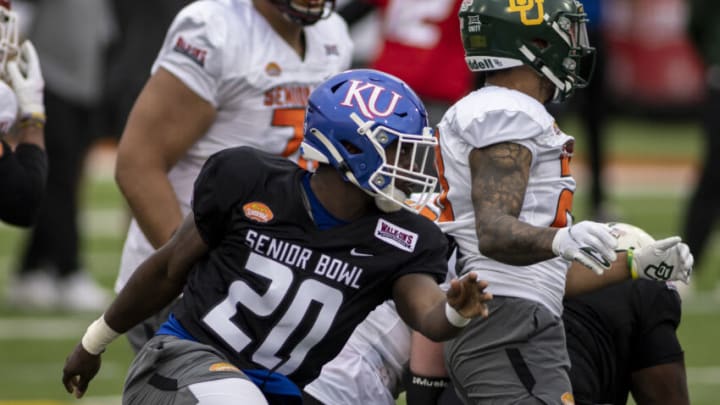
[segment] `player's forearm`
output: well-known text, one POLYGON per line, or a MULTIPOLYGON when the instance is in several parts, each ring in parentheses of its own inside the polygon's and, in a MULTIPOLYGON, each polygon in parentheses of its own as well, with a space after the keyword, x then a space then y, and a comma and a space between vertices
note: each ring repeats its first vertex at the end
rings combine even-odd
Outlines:
POLYGON ((38 147, 42 150, 45 150, 44 130, 44 126, 32 125, 28 125, 24 126, 20 126, 18 130, 18 144, 30 144, 34 145, 38 147))
POLYGON ((427 312, 420 320, 416 326, 416 330, 429 339, 435 342, 440 342, 445 341, 454 337, 459 333, 462 328, 454 326, 449 322, 446 313, 446 302, 443 298, 427 312))
POLYGON ((158 248, 168 241, 182 221, 182 213, 174 191, 164 171, 157 168, 133 165, 121 165, 119 161, 116 173, 116 180, 129 205, 131 210, 141 229, 154 248, 158 248))
POLYGON ((138 267, 128 282, 105 313, 105 321, 116 332, 123 333, 167 306, 181 293, 184 283, 184 279, 175 279, 169 276, 168 268, 170 261, 171 249, 167 245, 157 251, 138 267))
POLYGON ((518 266, 528 265, 551 259, 556 256, 552 250, 552 241, 557 230, 553 228, 536 227, 523 222, 512 216, 498 214, 476 218, 476 226, 480 252, 486 256, 503 263, 518 266))
POLYGON ((577 262, 572 262, 567 274, 565 290, 565 295, 570 296, 582 294, 588 292, 629 279, 631 276, 630 271, 627 265, 627 254, 624 252, 618 252, 617 259, 613 262, 612 266, 601 275, 598 275, 583 265, 577 262))

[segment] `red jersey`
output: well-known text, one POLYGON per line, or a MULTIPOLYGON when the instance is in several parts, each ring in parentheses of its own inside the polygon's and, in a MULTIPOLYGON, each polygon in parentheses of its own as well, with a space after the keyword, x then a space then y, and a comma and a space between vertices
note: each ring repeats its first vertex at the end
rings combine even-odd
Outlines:
POLYGON ((435 100, 453 103, 469 92, 473 83, 472 75, 465 62, 458 17, 458 11, 462 0, 365 0, 382 8, 383 18, 383 42, 381 51, 372 65, 373 68, 395 75, 403 80, 425 100, 435 100))

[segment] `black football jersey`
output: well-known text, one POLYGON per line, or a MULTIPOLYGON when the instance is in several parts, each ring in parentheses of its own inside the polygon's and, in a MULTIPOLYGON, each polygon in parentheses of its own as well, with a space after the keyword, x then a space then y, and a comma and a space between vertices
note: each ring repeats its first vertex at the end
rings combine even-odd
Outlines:
POLYGON ((626 404, 630 388, 630 375, 637 370, 683 359, 683 353, 675 333, 681 319, 681 308, 679 294, 665 283, 648 280, 629 280, 624 282, 576 297, 565 299, 563 317, 567 338, 567 345, 571 363, 571 378, 575 399, 577 404, 600 403, 626 404))
POLYGON ((245 147, 226 149, 214 155, 207 161, 196 181, 192 205, 197 228, 211 250, 190 272, 182 298, 173 310, 180 323, 199 341, 219 348, 241 369, 266 369, 286 375, 301 387, 318 376, 322 366, 339 352, 357 324, 376 306, 392 296, 392 286, 395 279, 409 273, 427 273, 439 282, 445 279, 447 267, 445 259, 447 241, 435 224, 423 217, 404 210, 389 214, 378 211, 351 223, 326 230, 318 230, 305 205, 301 178, 307 173, 290 161, 245 147))

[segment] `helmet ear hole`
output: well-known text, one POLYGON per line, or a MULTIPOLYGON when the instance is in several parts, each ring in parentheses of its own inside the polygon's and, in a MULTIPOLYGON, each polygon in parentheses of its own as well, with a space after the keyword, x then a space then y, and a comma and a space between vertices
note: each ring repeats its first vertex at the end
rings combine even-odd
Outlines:
POLYGON ((549 47, 549 45, 548 41, 541 38, 536 38, 532 40, 532 42, 533 44, 540 49, 545 49, 549 47))
POLYGON ((350 142, 346 140, 342 140, 344 141, 341 141, 341 145, 346 149, 349 154, 354 155, 362 154, 362 150, 361 149, 350 142))

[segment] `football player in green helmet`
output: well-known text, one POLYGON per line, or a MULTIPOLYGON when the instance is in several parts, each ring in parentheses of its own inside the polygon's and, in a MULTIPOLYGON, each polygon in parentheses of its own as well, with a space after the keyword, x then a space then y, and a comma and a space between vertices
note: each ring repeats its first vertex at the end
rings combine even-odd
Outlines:
POLYGON ((486 73, 485 86, 467 95, 448 110, 437 127, 438 146, 437 163, 442 190, 437 201, 441 212, 438 225, 458 246, 457 271, 461 274, 477 273, 495 298, 488 303, 490 317, 470 322, 455 339, 445 343, 444 354, 450 378, 464 404, 574 404, 569 372, 570 365, 562 319, 562 297, 586 292, 633 277, 688 281, 694 261, 688 247, 678 236, 660 240, 632 252, 616 252, 617 234, 605 223, 575 220, 572 214, 574 192, 577 185, 570 169, 576 139, 561 130, 545 106, 549 101, 566 99, 577 88, 589 84, 595 54, 586 37, 584 6, 575 0, 465 0, 459 10, 462 38, 469 69, 486 73))
POLYGON ((470 70, 487 72, 527 65, 551 82, 555 89, 551 100, 557 102, 562 101, 572 94, 575 88, 582 88, 588 85, 594 67, 595 51, 589 44, 586 28, 587 17, 580 2, 573 0, 467 0, 462 3, 459 13, 462 40, 466 53, 466 61, 470 70))

